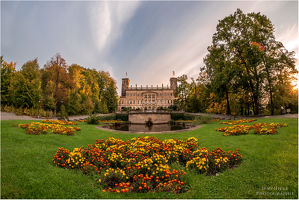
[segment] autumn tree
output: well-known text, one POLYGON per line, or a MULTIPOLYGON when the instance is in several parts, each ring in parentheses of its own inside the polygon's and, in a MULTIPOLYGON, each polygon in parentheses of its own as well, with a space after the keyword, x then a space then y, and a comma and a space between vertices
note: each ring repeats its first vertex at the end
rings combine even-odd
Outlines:
MULTIPOLYGON (((61 56, 58 52, 54 57, 51 58, 44 67, 43 82, 43 87, 47 87, 48 84, 52 84, 53 82, 54 95, 53 93, 54 103, 54 116, 56 117, 57 110, 57 106, 61 104, 62 98, 64 103, 67 103, 68 97, 68 90, 72 88, 73 87, 73 83, 69 73, 68 72, 68 66, 66 62, 61 56)), ((45 95, 50 95, 46 93, 45 95)))

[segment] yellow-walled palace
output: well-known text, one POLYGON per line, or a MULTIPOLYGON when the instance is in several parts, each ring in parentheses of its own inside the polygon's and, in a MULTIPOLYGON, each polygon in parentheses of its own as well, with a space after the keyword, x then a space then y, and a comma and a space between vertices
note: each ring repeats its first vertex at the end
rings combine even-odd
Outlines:
POLYGON ((174 94, 177 87, 177 78, 172 77, 170 80, 170 86, 164 86, 160 87, 151 85, 152 86, 142 86, 142 85, 138 87, 136 83, 135 87, 129 85, 129 78, 122 78, 122 87, 119 105, 119 110, 125 107, 134 109, 147 110, 155 110, 159 107, 168 107, 174 105, 174 101, 175 97, 174 94))

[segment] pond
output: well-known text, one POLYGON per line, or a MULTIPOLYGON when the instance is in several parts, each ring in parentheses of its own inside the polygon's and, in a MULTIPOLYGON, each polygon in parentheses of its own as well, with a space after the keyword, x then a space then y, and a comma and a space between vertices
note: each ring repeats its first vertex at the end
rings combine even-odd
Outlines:
POLYGON ((142 124, 118 124, 106 126, 103 128, 107 128, 120 131, 137 132, 155 132, 174 131, 188 129, 194 127, 193 125, 182 123, 178 123, 174 124, 154 124, 150 125, 142 124))

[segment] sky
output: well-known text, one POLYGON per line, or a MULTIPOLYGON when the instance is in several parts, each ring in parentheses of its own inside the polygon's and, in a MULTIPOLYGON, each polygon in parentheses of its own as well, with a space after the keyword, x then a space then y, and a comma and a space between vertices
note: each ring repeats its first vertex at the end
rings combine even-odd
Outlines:
POLYGON ((17 62, 16 68, 20 69, 25 62, 37 58, 41 68, 58 52, 65 59, 68 65, 77 64, 87 68, 106 71, 116 80, 119 94, 120 94, 122 78, 130 78, 130 85, 155 85, 163 86, 169 85, 169 80, 175 71, 175 77, 185 74, 194 79, 198 77, 200 68, 204 66, 203 59, 208 53, 207 47, 212 44, 212 37, 215 32, 218 21, 232 14, 239 8, 245 13, 258 12, 268 17, 274 26, 276 40, 282 42, 288 51, 295 51, 298 65, 298 1, 137 1, 1 1, 1 54, 6 62, 17 62))

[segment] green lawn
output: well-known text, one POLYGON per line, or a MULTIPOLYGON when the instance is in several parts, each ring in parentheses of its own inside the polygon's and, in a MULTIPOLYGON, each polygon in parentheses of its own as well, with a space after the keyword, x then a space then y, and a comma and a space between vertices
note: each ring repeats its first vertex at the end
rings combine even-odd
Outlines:
POLYGON ((24 129, 9 126, 14 123, 30 123, 31 121, 18 120, 10 121, 1 121, 1 198, 32 198, 36 199, 51 198, 59 199, 68 198, 76 199, 85 198, 107 198, 111 199, 122 198, 138 199, 143 198, 181 198, 185 199, 222 198, 298 198, 298 119, 288 119, 268 118, 266 119, 258 119, 257 123, 288 123, 288 127, 279 128, 277 135, 256 135, 251 132, 247 135, 225 137, 222 132, 216 132, 215 129, 224 126, 215 122, 204 124, 202 128, 196 130, 178 133, 158 134, 133 134, 115 133, 96 129, 94 125, 89 125, 83 122, 79 123, 82 131, 75 132, 75 136, 58 135, 54 134, 38 135, 26 135, 24 129), (134 193, 117 194, 113 193, 104 193, 97 181, 79 171, 60 168, 53 165, 52 160, 58 148, 63 147, 71 151, 75 148, 94 144, 96 139, 106 139, 110 137, 116 137, 126 141, 134 137, 151 135, 163 140, 174 138, 186 140, 190 137, 196 137, 200 147, 205 147, 211 150, 219 147, 226 151, 240 149, 240 153, 243 157, 243 161, 240 166, 232 170, 227 170, 217 176, 208 176, 187 172, 187 178, 190 185, 189 192, 183 194, 161 193, 148 193, 144 194, 134 193))

